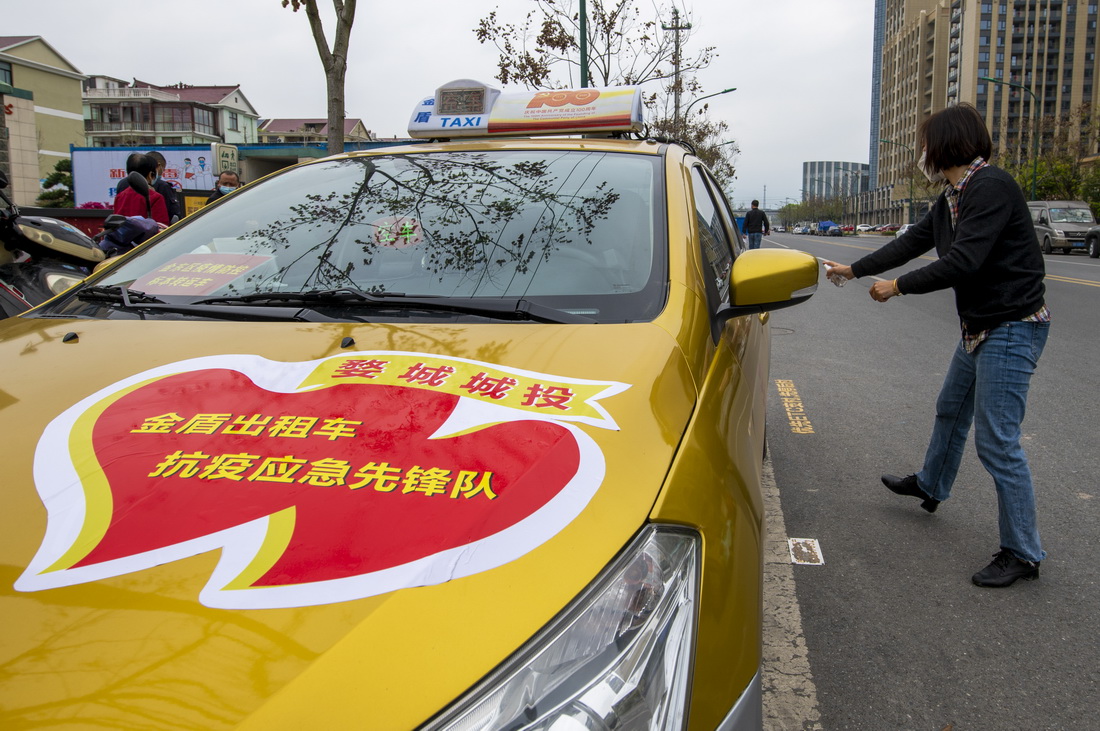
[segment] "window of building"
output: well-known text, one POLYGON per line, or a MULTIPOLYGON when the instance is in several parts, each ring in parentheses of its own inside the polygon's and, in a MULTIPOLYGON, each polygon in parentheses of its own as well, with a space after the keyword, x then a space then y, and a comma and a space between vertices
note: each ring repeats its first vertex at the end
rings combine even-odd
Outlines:
POLYGON ((176 136, 169 136, 167 137, 162 137, 162 144, 167 145, 183 145, 183 138, 176 136))
POLYGON ((991 20, 980 20, 980 30, 990 30, 992 26, 991 20))
POLYGON ((979 46, 984 47, 989 45, 989 36, 985 35, 981 35, 983 36, 979 36, 979 46))
POLYGON ((196 108, 193 113, 194 119, 194 128, 196 132, 212 135, 216 135, 214 116, 211 110, 206 109, 196 108))
POLYGON ((154 111, 155 122, 158 129, 167 130, 181 130, 190 129, 191 125, 191 111, 190 107, 182 105, 158 105, 154 111))
POLYGON ((13 82, 12 67, 10 63, 6 62, 0 62, 0 82, 14 86, 13 82))
POLYGON ((979 62, 988 62, 990 58, 989 52, 980 52, 978 55, 979 62))
POLYGON ((992 3, 981 3, 981 13, 988 14, 992 13, 992 3))
POLYGON ((239 131, 238 122, 238 113, 229 112, 228 115, 228 130, 239 131))

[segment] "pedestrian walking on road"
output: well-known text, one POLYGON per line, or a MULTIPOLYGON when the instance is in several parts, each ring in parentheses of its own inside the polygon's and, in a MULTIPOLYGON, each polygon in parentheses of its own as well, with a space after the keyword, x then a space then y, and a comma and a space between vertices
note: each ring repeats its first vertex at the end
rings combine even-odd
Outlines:
POLYGON ((759 209, 759 201, 754 199, 751 203, 751 208, 746 214, 744 220, 744 231, 748 237, 748 249, 759 249, 761 245, 763 235, 771 235, 769 222, 765 213, 759 209))
POLYGON ((924 151, 918 164, 932 183, 945 182, 945 188, 930 211, 903 235, 848 267, 826 260, 827 274, 849 279, 881 273, 911 261, 935 247, 940 259, 888 281, 876 281, 869 293, 879 303, 896 297, 953 288, 962 332, 937 400, 935 422, 922 469, 905 477, 884 474, 881 481, 894 493, 921 499, 921 507, 931 513, 950 496, 972 423, 977 455, 994 480, 998 499, 1000 546, 991 563, 972 577, 973 583, 985 587, 1007 587, 1019 579, 1038 579, 1040 562, 1047 556, 1040 543, 1032 476, 1020 440, 1029 384, 1048 337, 1050 314, 1044 299, 1045 266, 1024 195, 1012 176, 988 163, 992 146, 984 120, 973 106, 962 104, 944 109, 923 121, 917 132, 924 151))

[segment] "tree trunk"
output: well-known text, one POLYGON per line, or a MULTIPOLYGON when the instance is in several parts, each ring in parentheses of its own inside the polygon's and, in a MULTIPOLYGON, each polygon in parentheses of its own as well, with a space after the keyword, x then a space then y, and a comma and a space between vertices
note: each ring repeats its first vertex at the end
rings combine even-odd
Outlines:
POLYGON ((357 0, 333 0, 336 16, 336 28, 331 51, 323 31, 322 23, 316 4, 317 0, 305 0, 301 3, 285 0, 293 3, 295 10, 301 5, 305 7, 312 32, 326 76, 328 130, 327 135, 327 153, 338 154, 344 151, 344 123, 346 112, 344 104, 348 49, 351 29, 354 19, 357 0))
POLYGON ((346 63, 339 63, 326 71, 326 77, 328 108, 327 151, 330 155, 342 153, 344 149, 345 90, 346 63))

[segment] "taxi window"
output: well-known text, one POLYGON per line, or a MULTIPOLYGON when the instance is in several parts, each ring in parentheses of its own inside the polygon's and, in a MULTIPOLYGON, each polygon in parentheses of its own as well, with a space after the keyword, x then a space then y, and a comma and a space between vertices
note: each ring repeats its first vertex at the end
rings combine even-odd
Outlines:
POLYGON ((693 194, 700 237, 700 245, 704 263, 707 294, 713 311, 729 300, 729 278, 733 257, 728 234, 723 222, 722 216, 705 180, 703 171, 698 165, 692 168, 693 194))
POLYGON ((197 276, 220 262, 252 267, 238 277, 193 288, 194 300, 212 296, 250 296, 258 293, 311 292, 345 289, 398 296, 473 298, 524 298, 607 323, 650 320, 662 310, 666 294, 667 252, 663 207, 654 203, 665 198, 659 156, 579 150, 437 151, 358 156, 304 165, 242 190, 181 226, 96 284, 130 286, 156 296, 188 294, 185 289, 168 290, 156 272, 174 270, 197 276))

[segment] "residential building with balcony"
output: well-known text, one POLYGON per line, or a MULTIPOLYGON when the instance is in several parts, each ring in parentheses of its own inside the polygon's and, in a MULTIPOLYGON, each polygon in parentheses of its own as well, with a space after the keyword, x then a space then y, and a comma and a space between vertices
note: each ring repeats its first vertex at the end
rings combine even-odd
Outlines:
POLYGON ((40 36, 0 36, 0 103, 3 119, 0 125, 0 165, 9 177, 10 187, 7 192, 17 205, 33 206, 41 190, 40 181, 52 172, 59 161, 70 158, 70 147, 85 144, 84 127, 80 99, 83 74, 40 36))
POLYGON ((257 142, 259 116, 238 86, 205 86, 182 84, 160 86, 136 80, 129 82, 106 76, 92 76, 85 81, 83 92, 85 130, 89 147, 146 147, 192 145, 207 145, 218 141, 233 144, 252 144, 257 142))

